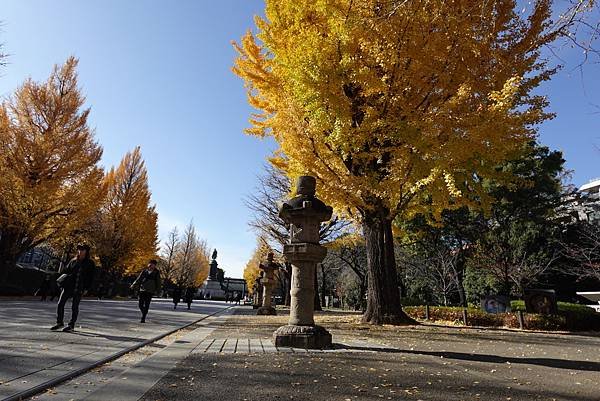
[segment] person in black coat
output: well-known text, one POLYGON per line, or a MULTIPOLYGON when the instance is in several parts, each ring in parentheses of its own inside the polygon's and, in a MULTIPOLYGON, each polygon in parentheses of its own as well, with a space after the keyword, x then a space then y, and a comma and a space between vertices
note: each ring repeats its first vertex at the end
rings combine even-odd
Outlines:
POLYGON ((178 285, 173 291, 172 295, 172 299, 174 304, 174 309, 176 309, 179 302, 180 302, 182 293, 181 289, 178 285))
POLYGON ((50 289, 50 275, 46 274, 40 286, 40 287, 36 293, 36 295, 40 296, 40 301, 46 301, 48 293, 50 289))
POLYGON ((138 297, 139 301, 139 308, 142 314, 140 322, 145 323, 151 301, 153 296, 160 293, 162 287, 162 283, 160 273, 157 267, 157 260, 153 259, 148 262, 147 268, 142 271, 131 286, 131 289, 139 289, 139 293, 138 297))
POLYGON ((192 287, 188 287, 186 290, 184 298, 185 302, 187 305, 187 309, 189 310, 191 309, 191 305, 193 301, 193 297, 194 297, 196 291, 195 288, 192 287))
POLYGON ((73 331, 75 326, 79 311, 79 305, 84 292, 91 288, 95 272, 95 264, 90 258, 90 246, 81 244, 77 246, 77 256, 69 262, 65 268, 61 271, 61 276, 57 279, 58 285, 62 288, 57 307, 57 318, 56 325, 52 326, 50 330, 57 330, 61 328, 66 332, 73 331), (64 308, 68 298, 72 298, 72 311, 71 318, 68 325, 64 328, 64 308))
POLYGON ((49 289, 50 301, 54 303, 54 299, 59 296, 60 292, 60 288, 59 288, 57 283, 56 280, 60 275, 54 274, 50 274, 50 287, 49 289))

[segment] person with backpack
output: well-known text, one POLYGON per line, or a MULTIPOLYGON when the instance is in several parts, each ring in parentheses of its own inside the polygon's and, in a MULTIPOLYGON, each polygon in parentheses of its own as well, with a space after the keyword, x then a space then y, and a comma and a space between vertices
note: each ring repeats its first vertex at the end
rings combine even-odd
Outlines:
POLYGON ((57 323, 50 329, 54 331, 60 329, 65 332, 70 332, 74 330, 76 319, 77 321, 79 310, 79 305, 82 297, 90 288, 92 284, 95 272, 95 265, 90 256, 90 246, 83 244, 77 245, 77 256, 71 260, 61 272, 61 276, 57 279, 57 283, 61 290, 57 307, 57 323), (66 327, 64 325, 64 309, 68 298, 72 298, 72 312, 70 321, 66 327))
POLYGON ((157 261, 153 259, 148 262, 147 268, 142 271, 131 286, 131 289, 139 289, 139 293, 138 297, 139 303, 139 308, 142 314, 140 322, 144 324, 149 309, 152 298, 154 295, 159 293, 161 288, 161 282, 160 273, 157 267, 157 261))

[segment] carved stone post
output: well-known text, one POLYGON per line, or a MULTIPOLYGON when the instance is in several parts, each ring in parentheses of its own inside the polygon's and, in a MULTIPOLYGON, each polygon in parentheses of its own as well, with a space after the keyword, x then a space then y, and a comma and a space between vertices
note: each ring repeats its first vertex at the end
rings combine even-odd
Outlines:
POLYGON ((267 259, 267 263, 259 265, 260 269, 264 272, 262 281, 263 287, 263 298, 262 305, 257 311, 257 315, 276 315, 276 311, 271 302, 272 292, 275 282, 274 272, 277 268, 277 266, 273 261, 273 253, 269 253, 267 259))
POLYGON ((253 309, 257 309, 262 306, 262 293, 263 287, 261 283, 262 282, 262 278, 263 272, 260 272, 260 275, 256 280, 253 287, 253 309))
POLYGON ((332 213, 332 208, 326 205, 322 201, 315 197, 316 189, 316 181, 314 177, 302 176, 298 178, 296 196, 281 205, 279 215, 286 223, 290 224, 290 243, 284 246, 284 256, 292 265, 290 318, 288 324, 277 329, 274 333, 274 342, 276 346, 287 346, 312 349, 326 348, 331 345, 331 334, 324 328, 314 324, 314 277, 316 265, 326 257, 327 249, 319 244, 319 234, 320 222, 330 220, 332 213))

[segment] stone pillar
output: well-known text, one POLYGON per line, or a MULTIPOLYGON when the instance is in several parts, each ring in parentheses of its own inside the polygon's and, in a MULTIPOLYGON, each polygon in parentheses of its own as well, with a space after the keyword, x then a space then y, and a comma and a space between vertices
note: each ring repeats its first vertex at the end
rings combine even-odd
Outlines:
POLYGON ((253 287, 253 309, 257 309, 262 306, 262 294, 263 286, 261 285, 263 272, 260 272, 260 275, 256 280, 253 287))
POLYGON ((325 247, 319 245, 319 230, 321 222, 329 220, 332 214, 332 208, 326 205, 322 201, 315 197, 316 187, 315 177, 303 176, 298 178, 296 196, 281 205, 279 215, 290 227, 290 243, 284 246, 284 256, 292 265, 290 318, 288 324, 277 329, 274 333, 274 342, 276 346, 288 346, 301 348, 316 349, 325 348, 331 345, 331 334, 322 327, 314 324, 314 297, 315 293, 314 276, 316 265, 324 259, 327 251, 325 247))
POLYGON ((274 286, 275 282, 274 272, 277 268, 277 264, 273 262, 273 253, 269 253, 267 259, 267 263, 258 265, 263 272, 263 277, 262 281, 263 287, 263 292, 262 305, 257 311, 257 315, 276 315, 276 311, 272 304, 271 297, 272 299, 272 290, 274 286))

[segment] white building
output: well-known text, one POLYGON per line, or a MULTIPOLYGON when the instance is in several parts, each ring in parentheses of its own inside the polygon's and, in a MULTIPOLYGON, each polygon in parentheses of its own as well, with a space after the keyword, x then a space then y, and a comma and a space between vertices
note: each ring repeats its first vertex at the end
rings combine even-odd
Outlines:
POLYGON ((558 220, 562 221, 566 225, 578 222, 587 222, 600 224, 600 178, 590 180, 590 181, 579 188, 574 190, 562 198, 562 204, 556 210, 558 220))
POLYGON ((580 191, 588 193, 591 196, 597 198, 595 199, 600 199, 600 178, 596 178, 591 180, 587 183, 581 186, 580 191))
POLYGON ((581 220, 586 220, 590 222, 596 222, 600 224, 600 178, 596 178, 591 180, 587 183, 581 186, 579 190, 582 195, 583 205, 584 206, 580 211, 581 220))

